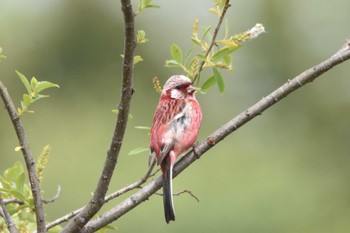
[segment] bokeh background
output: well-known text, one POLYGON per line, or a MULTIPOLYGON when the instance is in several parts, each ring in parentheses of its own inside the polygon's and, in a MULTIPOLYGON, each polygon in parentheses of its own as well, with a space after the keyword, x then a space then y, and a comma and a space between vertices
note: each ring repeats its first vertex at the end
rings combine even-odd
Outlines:
MULTIPOLYGON (((313 83, 299 90, 240 129, 208 152, 174 181, 174 192, 189 189, 200 199, 199 203, 187 194, 175 198, 177 221, 168 225, 164 221, 161 196, 153 196, 114 224, 120 232, 291 232, 349 232, 350 228, 350 101, 349 82, 350 64, 346 63, 335 68, 313 83)), ((119 1, 22 0, 18 1, 0 1, 0 44, 8 58, 0 63, 0 76, 18 106, 25 89, 13 70, 18 70, 27 76, 59 83, 60 89, 49 89, 50 98, 32 105, 35 114, 25 114, 23 121, 33 151, 37 156, 44 145, 51 144, 52 151, 42 184, 46 199, 54 195, 59 184, 63 188, 60 199, 46 207, 48 221, 52 220, 85 204, 91 197, 108 149, 116 116, 111 110, 117 106, 120 94, 121 58, 123 43, 123 20, 119 1)), ((350 0, 302 1, 252 0, 248 1, 233 1, 227 16, 231 33, 242 32, 258 23, 264 23, 267 33, 245 44, 233 57, 234 72, 224 72, 226 91, 222 97, 215 87, 205 95, 198 95, 204 114, 203 125, 199 137, 200 141, 223 124, 300 72, 320 62, 335 52, 350 35, 350 0)), ((146 60, 136 66, 134 87, 136 91, 133 97, 131 111, 133 118, 130 122, 110 191, 114 191, 140 178, 147 168, 148 153, 131 156, 126 154, 133 148, 148 145, 148 133, 133 128, 140 125, 150 126, 159 95, 153 89, 152 78, 157 75, 162 83, 171 75, 181 71, 163 67, 165 60, 169 58, 169 46, 175 42, 187 51, 192 45, 190 38, 194 19, 198 18, 201 25, 216 25, 216 16, 207 11, 212 5, 212 0, 194 0, 158 1, 153 2, 162 8, 147 10, 137 17, 137 28, 145 30, 149 43, 138 47, 136 52, 146 60)), ((6 112, 3 107, 0 111, 0 173, 23 157, 13 149, 17 146, 17 140, 6 112)), ((109 207, 123 200, 124 196, 110 203, 109 207)))

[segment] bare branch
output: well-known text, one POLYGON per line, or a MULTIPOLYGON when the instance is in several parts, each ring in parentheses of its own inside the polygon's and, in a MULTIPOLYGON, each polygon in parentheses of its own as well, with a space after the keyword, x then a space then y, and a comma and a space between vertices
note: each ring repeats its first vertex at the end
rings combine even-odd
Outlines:
POLYGON ((6 88, 0 80, 0 94, 2 98, 15 130, 18 138, 22 153, 24 157, 25 162, 28 173, 31 190, 33 196, 36 216, 37 228, 39 233, 46 233, 45 221, 45 217, 43 208, 43 204, 41 196, 41 191, 38 178, 37 176, 35 163, 33 157, 29 144, 28 140, 18 114, 11 98, 6 88))
POLYGON ((59 185, 57 189, 57 191, 55 195, 50 199, 44 200, 42 201, 46 204, 52 203, 57 200, 60 196, 61 190, 61 186, 59 185))
MULTIPOLYGON (((119 190, 110 194, 105 197, 105 203, 127 192, 137 188, 141 188, 141 185, 145 183, 148 179, 150 177, 154 175, 155 174, 151 174, 153 169, 156 162, 155 159, 154 159, 149 167, 149 168, 146 173, 142 178, 135 182, 127 186, 126 186, 119 190)), ((84 207, 78 209, 73 211, 68 214, 57 219, 47 224, 46 227, 48 229, 67 221, 72 218, 78 214, 82 211, 84 207)))
MULTIPOLYGON (((226 137, 257 116, 261 115, 263 111, 264 111, 281 100, 289 94, 293 92, 308 83, 311 82, 335 66, 349 59, 350 59, 350 40, 348 40, 344 46, 332 56, 319 64, 305 71, 291 80, 290 80, 267 96, 263 98, 254 105, 238 115, 217 130, 203 141, 197 144, 194 149, 189 152, 178 161, 174 167, 174 178, 211 148, 226 137)), ((159 176, 148 184, 142 189, 96 219, 89 222, 83 229, 84 233, 94 232, 108 224, 116 220, 137 206, 144 201, 149 200, 147 199, 162 187, 162 178, 159 176)))
POLYGON ((91 200, 77 216, 71 221, 67 225, 62 232, 65 233, 78 231, 98 212, 105 202, 105 196, 109 186, 111 178, 115 169, 122 144, 128 119, 130 103, 133 92, 132 83, 133 79, 134 53, 136 46, 136 42, 134 20, 134 14, 130 0, 121 0, 125 26, 124 57, 122 69, 123 69, 122 78, 121 99, 118 108, 118 116, 110 147, 107 153, 107 157, 101 174, 92 198, 91 200))
POLYGON ((194 195, 192 191, 188 190, 184 190, 177 193, 172 194, 175 196, 179 196, 185 193, 187 193, 188 194, 198 202, 199 202, 199 198, 195 195, 194 195))
POLYGON ((75 216, 81 212, 84 208, 83 206, 82 208, 80 208, 71 212, 68 214, 64 215, 64 216, 57 219, 51 222, 46 225, 47 229, 49 229, 55 226, 67 221, 75 216))
POLYGON ((6 205, 11 203, 15 203, 21 205, 25 204, 24 203, 24 202, 16 198, 9 198, 11 199, 7 199, 3 200, 4 204, 6 205))
MULTIPOLYGON (((230 0, 226 0, 223 10, 219 18, 219 20, 215 29, 214 30, 214 34, 213 34, 211 42, 205 54, 205 58, 207 58, 211 50, 215 44, 215 41, 222 23, 223 20, 229 7, 230 7, 230 0)), ((205 60, 202 60, 200 64, 196 74, 193 80, 193 83, 198 79, 205 63, 205 60)))
POLYGON ((105 202, 107 202, 127 192, 137 188, 140 188, 142 184, 144 184, 151 175, 151 173, 153 169, 156 162, 155 159, 154 159, 152 163, 146 173, 142 178, 135 182, 107 196, 106 195, 105 202))
POLYGON ((7 210, 4 202, 0 193, 0 201, 1 211, 2 209, 1 215, 4 219, 6 223, 8 229, 10 233, 18 233, 18 231, 15 225, 12 220, 10 215, 7 210))

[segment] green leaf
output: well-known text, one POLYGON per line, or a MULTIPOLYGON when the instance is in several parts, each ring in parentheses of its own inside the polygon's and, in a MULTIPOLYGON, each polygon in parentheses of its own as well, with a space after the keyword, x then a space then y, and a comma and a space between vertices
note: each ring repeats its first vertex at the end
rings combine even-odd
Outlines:
POLYGON ((25 177, 24 173, 21 173, 19 177, 15 180, 16 186, 16 191, 22 194, 23 196, 24 190, 23 192, 24 188, 24 185, 25 177))
POLYGON ((177 61, 178 64, 181 64, 182 63, 182 59, 183 55, 181 50, 180 47, 175 44, 172 44, 170 50, 171 57, 176 61, 177 61))
POLYGON ((223 78, 221 74, 217 69, 217 67, 216 69, 214 66, 213 71, 216 81, 217 85, 220 93, 223 94, 224 92, 225 86, 223 78))
MULTIPOLYGON (((37 82, 37 83, 33 89, 33 90, 35 93, 39 93, 44 90, 49 88, 53 88, 54 87, 59 88, 59 85, 55 84, 51 82, 45 81, 39 81, 41 82, 37 82)), ((34 78, 33 76, 32 81, 34 78)))
POLYGON ((224 47, 220 49, 212 56, 211 60, 215 62, 216 61, 228 55, 231 49, 228 47, 224 47))
POLYGON ((12 187, 9 180, 5 179, 4 177, 0 176, 0 181, 2 188, 0 188, 0 192, 7 192, 12 189, 12 187))
POLYGON ((148 5, 144 8, 154 8, 158 9, 161 7, 159 5, 155 5, 152 4, 148 5))
POLYGON ((181 65, 175 60, 166 60, 165 65, 167 67, 181 67, 181 65))
POLYGON ((141 147, 133 149, 127 154, 130 155, 134 155, 139 154, 144 152, 149 151, 149 148, 144 147, 141 147))
POLYGON ((206 93, 208 89, 216 84, 216 79, 214 75, 212 76, 206 80, 206 82, 202 85, 201 90, 201 92, 206 93))
POLYGON ((31 83, 31 90, 34 90, 38 82, 36 78, 34 77, 32 77, 31 81, 30 85, 31 83))
POLYGON ((232 61, 231 55, 227 54, 229 55, 224 56, 223 59, 224 63, 228 65, 231 65, 231 61, 232 61))
POLYGON ((191 49, 185 54, 184 59, 184 64, 186 64, 190 58, 191 54, 192 54, 193 48, 191 49))
POLYGON ((198 44, 196 45, 202 46, 201 41, 200 41, 196 38, 192 37, 191 39, 193 43, 198 44))
POLYGON ((149 131, 152 129, 150 127, 144 126, 135 126, 135 129, 145 130, 149 131))
POLYGON ((31 86, 28 80, 23 74, 16 70, 17 71, 15 71, 22 82, 27 90, 27 91, 30 95, 32 93, 31 88, 31 86))
POLYGON ((143 10, 144 9, 143 0, 139 0, 138 3, 139 1, 139 5, 138 10, 139 12, 143 10))
POLYGON ((24 171, 22 164, 20 162, 16 162, 13 166, 5 170, 4 174, 4 178, 9 181, 13 181, 17 179, 17 177, 21 175, 24 171))
POLYGON ((137 64, 142 61, 143 61, 143 58, 141 56, 137 55, 135 56, 134 57, 134 62, 133 60, 135 66, 137 64))
POLYGON ((35 98, 33 98, 31 103, 33 103, 38 100, 44 98, 48 98, 49 96, 50 95, 37 94, 36 93, 35 98))
POLYGON ((210 32, 211 28, 210 26, 206 28, 204 28, 204 32, 201 40, 203 41, 209 32, 210 32))
POLYGON ((137 38, 137 43, 140 44, 145 43, 149 40, 146 38, 146 34, 144 30, 138 30, 136 34, 137 38))
POLYGON ((32 99, 30 95, 26 94, 24 94, 23 97, 23 107, 26 108, 32 103, 32 99))

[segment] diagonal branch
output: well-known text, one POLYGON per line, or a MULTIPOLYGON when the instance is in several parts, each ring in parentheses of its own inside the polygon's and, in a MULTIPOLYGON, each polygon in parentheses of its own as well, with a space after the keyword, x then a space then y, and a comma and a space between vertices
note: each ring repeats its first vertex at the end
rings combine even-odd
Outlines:
POLYGON ((0 94, 2 98, 11 120, 17 135, 20 145, 22 153, 23 154, 27 169, 32 193, 34 201, 35 211, 36 215, 37 229, 38 233, 42 233, 46 232, 45 221, 45 217, 43 207, 43 202, 41 196, 41 192, 38 178, 36 172, 36 168, 31 149, 30 149, 28 140, 18 114, 11 98, 6 88, 0 80, 0 94))
POLYGON ((7 210, 3 199, 2 198, 1 193, 0 195, 0 204, 2 212, 0 212, 0 214, 4 219, 6 223, 8 229, 10 233, 18 233, 18 231, 13 221, 12 220, 10 215, 7 210))
POLYGON ((104 166, 92 198, 91 200, 73 220, 69 222, 62 232, 64 233, 81 231, 79 230, 98 212, 105 202, 104 202, 106 193, 108 189, 112 175, 117 163, 117 161, 122 144, 128 119, 131 98, 133 93, 132 84, 133 79, 134 53, 136 47, 136 43, 134 21, 134 14, 130 0, 121 0, 124 17, 125 26, 124 57, 122 69, 123 69, 122 76, 121 99, 118 108, 118 115, 110 147, 108 151, 104 166))
MULTIPOLYGON (((261 115, 267 109, 278 102, 291 93, 308 83, 311 82, 335 66, 349 59, 350 59, 350 40, 348 40, 341 49, 328 59, 313 67, 305 71, 291 80, 289 80, 280 87, 267 96, 263 98, 254 105, 242 112, 217 130, 205 140, 201 142, 192 150, 180 159, 176 164, 174 168, 174 177, 175 177, 187 168, 191 164, 202 156, 207 151, 229 135, 248 122, 257 116, 261 115)), ((159 176, 133 195, 122 202, 113 208, 87 224, 82 230, 84 233, 94 232, 108 224, 116 220, 137 206, 144 201, 148 200, 150 196, 154 194, 162 185, 162 178, 159 176)))
MULTIPOLYGON (((145 183, 148 179, 150 177, 154 174, 151 174, 151 173, 154 167, 156 161, 154 160, 153 160, 145 175, 141 178, 133 183, 122 188, 110 194, 105 197, 105 203, 120 196, 125 193, 137 188, 141 188, 141 185, 145 183)), ((67 221, 75 216, 81 212, 85 207, 82 207, 71 212, 51 222, 46 225, 46 228, 49 229, 55 226, 67 221)))

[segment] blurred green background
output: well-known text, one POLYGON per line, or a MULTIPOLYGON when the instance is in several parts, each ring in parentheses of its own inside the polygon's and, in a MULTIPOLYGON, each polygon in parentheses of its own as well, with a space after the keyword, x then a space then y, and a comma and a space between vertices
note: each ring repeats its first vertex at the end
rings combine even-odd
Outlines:
MULTIPOLYGON (((350 232, 350 131, 349 127, 350 107, 349 77, 350 65, 349 61, 332 70, 316 81, 293 94, 224 140, 174 180, 174 193, 188 188, 200 199, 199 203, 186 194, 175 198, 176 222, 167 225, 164 221, 161 197, 155 195, 115 223, 120 232, 274 232, 350 232)), ((47 143, 53 147, 42 185, 47 199, 54 195, 59 184, 63 188, 60 199, 46 207, 47 219, 52 220, 81 206, 88 201, 97 181, 113 131, 116 115, 110 111, 117 106, 120 94, 121 58, 123 43, 123 21, 119 1, 22 0, 18 1, 0 1, 0 44, 8 58, 0 63, 0 76, 18 106, 25 89, 13 70, 18 70, 27 76, 58 83, 61 88, 49 90, 50 98, 33 105, 34 114, 25 114, 23 121, 33 151, 37 156, 47 143)), ((203 140, 214 130, 300 72, 320 62, 335 52, 350 35, 350 0, 302 1, 252 0, 248 1, 233 1, 227 16, 231 33, 242 32, 258 23, 264 23, 267 33, 245 44, 233 57, 234 72, 224 72, 226 91, 222 97, 215 87, 205 95, 198 94, 204 116, 199 140, 203 140)), ((160 10, 147 10, 137 17, 137 28, 146 30, 149 42, 138 47, 136 52, 146 60, 136 66, 134 87, 136 91, 132 101, 131 114, 135 117, 130 122, 116 171, 109 190, 113 191, 140 178, 147 168, 148 153, 131 156, 126 155, 132 148, 149 145, 147 133, 133 128, 139 125, 150 126, 159 95, 153 89, 152 78, 157 75, 163 84, 170 75, 181 72, 164 67, 164 61, 169 58, 169 47, 173 42, 188 50, 192 45, 190 38, 194 19, 198 18, 201 25, 216 25, 217 18, 207 10, 212 6, 212 0, 154 1, 161 6, 160 10)), ((0 111, 0 173, 23 157, 14 151, 18 141, 6 112, 2 107, 0 111)), ((110 206, 122 201, 122 197, 111 202, 110 206)))

